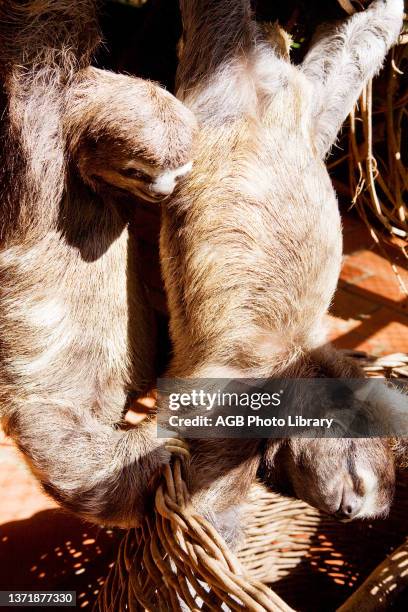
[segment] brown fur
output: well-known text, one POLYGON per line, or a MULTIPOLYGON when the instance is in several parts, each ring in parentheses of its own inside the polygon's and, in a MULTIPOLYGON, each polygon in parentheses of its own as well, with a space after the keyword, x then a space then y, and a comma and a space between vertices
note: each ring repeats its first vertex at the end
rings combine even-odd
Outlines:
MULTIPOLYGON (((388 47, 394 42, 401 26, 402 3, 375 1, 371 8, 338 26, 331 38, 318 40, 300 69, 292 66, 282 54, 279 41, 259 30, 251 17, 249 0, 181 0, 184 34, 178 77, 179 97, 198 117, 200 131, 194 170, 164 209, 161 239, 162 265, 169 302, 174 353, 168 375, 179 377, 215 377, 326 376, 350 376, 350 366, 332 347, 321 348, 326 341, 323 321, 335 289, 341 262, 341 229, 336 197, 323 158, 367 79, 379 67, 388 47)), ((387 446, 377 440, 331 441, 330 455, 326 455, 327 441, 307 441, 289 443, 290 464, 285 479, 295 481, 296 494, 333 513, 342 507, 342 494, 334 499, 327 486, 338 463, 344 465, 338 485, 355 508, 354 496, 367 500, 368 492, 349 476, 349 459, 367 467, 380 491, 367 512, 367 516, 388 510, 394 482, 393 460, 387 446), (302 447, 308 448, 306 465, 296 460, 302 447), (313 469, 321 456, 321 470, 313 469), (313 483, 316 494, 310 495, 308 490, 313 483), (302 480, 303 473, 312 475, 302 480)), ((217 441, 206 446, 193 442, 192 486, 197 506, 219 523, 217 516, 242 501, 253 478, 259 445, 217 441)), ((269 463, 267 479, 272 486, 271 459, 281 444, 270 441, 263 462, 269 463)), ((226 531, 233 528, 229 515, 225 522, 226 531)))
POLYGON ((0 280, 0 414, 7 433, 13 437, 46 490, 65 506, 89 519, 114 525, 134 525, 144 512, 147 494, 161 464, 169 459, 163 442, 156 439, 154 422, 150 420, 132 430, 125 430, 122 419, 129 393, 139 393, 153 378, 154 331, 138 268, 137 243, 127 227, 134 193, 156 200, 163 195, 156 192, 157 181, 169 173, 175 185, 178 168, 190 162, 195 124, 194 116, 176 99, 153 83, 90 68, 90 59, 99 39, 94 0, 32 0, 25 2, 6 0, 0 4, 0 76, 5 95, 0 138, 1 207, 0 280))

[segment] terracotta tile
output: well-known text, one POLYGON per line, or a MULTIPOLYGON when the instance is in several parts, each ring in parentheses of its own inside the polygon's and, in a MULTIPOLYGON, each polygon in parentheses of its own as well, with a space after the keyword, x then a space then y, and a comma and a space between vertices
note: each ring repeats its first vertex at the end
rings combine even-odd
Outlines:
POLYGON ((73 516, 56 509, 48 509, 34 514, 28 518, 11 521, 0 525, 0 588, 14 590, 23 588, 33 590, 47 589, 76 590, 79 602, 78 607, 90 610, 101 583, 107 575, 108 567, 115 557, 118 539, 115 533, 92 526, 73 516))
POLYGON ((358 260, 348 257, 343 263, 340 276, 341 280, 342 280, 351 284, 358 284, 362 281, 374 276, 374 272, 371 270, 363 267, 359 264, 358 260))
POLYGON ((393 290, 387 290, 389 283, 380 277, 372 277, 361 280, 358 284, 345 282, 341 277, 339 281, 339 287, 351 294, 357 295, 371 302, 376 303, 380 306, 385 306, 401 314, 408 315, 408 301, 402 293, 397 291, 394 285, 393 290), (388 295, 392 294, 394 292, 393 299, 389 298, 388 295), (399 299, 394 299, 398 296, 399 299))
MULTIPOLYGON (((377 252, 365 250, 345 257, 340 277, 339 285, 353 293, 357 293, 367 299, 392 308, 404 313, 408 312, 408 300, 396 276, 393 271, 389 261, 377 252)), ((397 265, 397 270, 406 288, 408 289, 408 270, 403 266, 397 265)))
POLYGON ((404 245, 404 241, 398 239, 394 237, 389 237, 389 240, 394 243, 382 241, 380 250, 377 244, 366 225, 360 218, 357 213, 348 210, 348 207, 344 207, 341 212, 342 214, 343 238, 343 250, 346 255, 354 253, 363 250, 375 251, 382 255, 386 254, 394 263, 404 266, 408 269, 408 259, 404 255, 400 247, 404 245))
POLYGON ((362 350, 366 351, 374 355, 385 355, 397 352, 408 352, 408 317, 401 315, 386 307, 382 307, 360 322, 354 321, 349 325, 345 325, 343 330, 339 327, 338 318, 333 323, 333 331, 331 336, 334 341, 334 344, 340 348, 346 348, 362 350))
POLYGON ((375 244, 374 240, 365 226, 361 221, 361 225, 357 224, 349 228, 345 227, 345 216, 342 221, 343 223, 343 250, 345 254, 353 253, 365 249, 373 248, 375 244))
POLYGON ((107 574, 108 566, 116 556, 116 549, 119 541, 116 533, 99 528, 57 508, 56 504, 43 493, 38 483, 31 473, 11 440, 0 429, 0 489, 1 493, 0 514, 0 589, 49 589, 76 590, 80 599, 81 608, 91 609, 101 582, 107 574), (78 575, 78 563, 81 563, 82 572, 78 575))
MULTIPOLYGON (((402 252, 401 248, 396 245, 392 245, 387 243, 382 243, 382 248, 380 251, 377 246, 374 250, 378 252, 384 257, 384 252, 386 257, 400 268, 402 268, 408 271, 408 257, 402 252)), ((402 247, 403 242, 401 242, 402 247)))
POLYGON ((391 267, 391 261, 395 266, 408 291, 408 260, 399 247, 383 242, 380 247, 376 244, 369 231, 363 222, 354 212, 350 213, 343 213, 344 254, 345 258, 341 275, 341 281, 344 288, 344 282, 352 284, 359 290, 360 294, 381 304, 389 306, 403 312, 408 312, 408 302, 407 297, 391 267))
POLYGON ((375 302, 365 299, 342 288, 338 288, 328 317, 329 333, 329 337, 331 341, 338 339, 340 340, 344 335, 350 338, 347 345, 341 348, 353 348, 353 337, 352 330, 356 331, 360 327, 361 323, 370 318, 381 306, 375 302))
POLYGON ((329 340, 333 342, 337 346, 341 348, 353 348, 353 346, 340 346, 343 337, 345 336, 350 337, 352 331, 357 329, 360 324, 358 321, 352 320, 346 320, 338 319, 333 317, 329 317, 329 340))
POLYGON ((353 320, 358 321, 365 319, 381 307, 376 301, 366 299, 353 292, 348 291, 346 286, 345 288, 341 287, 338 288, 335 294, 333 303, 330 309, 330 316, 347 321, 353 320))
POLYGON ((375 277, 363 279, 358 284, 359 293, 366 296, 372 295, 378 302, 403 313, 408 313, 408 300, 398 285, 395 277, 389 278, 388 280, 376 275, 375 277))
POLYGON ((368 347, 371 346, 377 355, 380 350, 382 354, 396 352, 408 352, 408 316, 398 315, 389 308, 383 307, 372 316, 366 324, 365 332, 368 336, 366 342, 368 347))
POLYGON ((8 521, 26 518, 39 511, 57 506, 42 491, 38 483, 29 470, 18 451, 13 444, 11 440, 2 433, 1 438, 9 441, 8 443, 0 446, 0 489, 2 493, 2 501, 0 507, 0 524, 8 521))
MULTIPOLYGON (((408 283, 408 260, 403 260, 401 254, 393 256, 391 254, 389 259, 382 253, 376 249, 371 250, 363 250, 357 253, 347 256, 347 261, 353 261, 363 269, 371 272, 386 279, 395 279, 395 275, 392 269, 391 263, 393 263, 402 279, 404 281, 408 283)), ((397 280, 394 284, 398 285, 397 280)))

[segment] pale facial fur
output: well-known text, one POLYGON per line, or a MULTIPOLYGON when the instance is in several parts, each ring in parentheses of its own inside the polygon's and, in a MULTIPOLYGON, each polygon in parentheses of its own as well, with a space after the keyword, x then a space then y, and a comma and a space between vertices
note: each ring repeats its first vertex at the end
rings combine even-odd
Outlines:
POLYGON ((261 480, 273 489, 294 495, 323 511, 344 520, 379 517, 387 515, 394 492, 394 463, 390 447, 381 440, 323 439, 309 440, 296 439, 268 446, 259 473, 261 480))
MULTIPOLYGON (((249 0, 224 0, 216 3, 205 0, 181 0, 184 35, 178 75, 178 97, 196 114, 200 129, 195 162, 191 174, 175 193, 164 210, 161 240, 162 264, 169 302, 174 353, 168 375, 183 378, 233 370, 243 377, 318 376, 328 368, 334 376, 352 376, 338 353, 329 346, 316 355, 316 349, 325 343, 323 321, 337 283, 342 253, 341 229, 336 197, 323 160, 367 79, 378 71, 389 48, 396 40, 402 24, 403 0, 374 1, 370 7, 317 37, 302 65, 296 68, 282 55, 279 31, 269 30, 267 38, 252 19, 249 0)), ((351 505, 353 516, 371 516, 387 512, 391 501, 394 478, 391 450, 379 440, 356 441, 352 446, 332 440, 332 453, 327 457, 325 441, 306 440, 290 446, 285 460, 287 485, 291 482, 296 494, 327 511, 336 512, 351 505), (299 449, 309 458, 306 464, 298 461, 299 449), (378 463, 371 461, 377 448, 382 448, 378 463), (303 474, 308 475, 308 490, 302 485, 303 474), (344 466, 330 484, 337 465, 344 466)), ((235 444, 235 466, 232 470, 234 445, 212 444, 201 446, 194 444, 192 487, 197 507, 216 518, 245 498, 244 490, 250 486, 260 448, 250 444, 247 449, 240 441, 235 444), (194 463, 205 468, 194 472, 194 463), (207 485, 199 483, 205 473, 207 485)))

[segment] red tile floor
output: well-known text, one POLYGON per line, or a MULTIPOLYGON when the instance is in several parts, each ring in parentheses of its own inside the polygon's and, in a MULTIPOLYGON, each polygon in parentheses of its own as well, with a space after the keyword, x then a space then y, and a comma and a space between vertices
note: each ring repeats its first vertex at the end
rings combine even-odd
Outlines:
POLYGON ((344 260, 339 284, 329 316, 329 324, 331 331, 331 338, 338 347, 342 348, 363 350, 376 356, 380 356, 400 352, 408 352, 408 276, 408 261, 400 250, 385 246, 381 249, 377 247, 369 232, 359 218, 348 215, 343 218, 344 244, 344 260), (394 272, 390 262, 394 263, 398 276, 394 272))
MULTIPOLYGON (((78 592, 80 608, 89 609, 112 559, 118 538, 118 534, 88 525, 57 508, 41 491, 23 463, 11 441, 0 433, 0 589, 22 588, 43 589, 59 588, 74 589, 78 592)), ((384 355, 399 352, 408 352, 408 304, 388 261, 375 245, 367 230, 358 218, 348 215, 344 218, 344 263, 338 290, 329 316, 332 339, 338 347, 361 349, 376 355, 384 355)), ((408 260, 388 249, 393 257, 402 280, 408 288, 408 260)))

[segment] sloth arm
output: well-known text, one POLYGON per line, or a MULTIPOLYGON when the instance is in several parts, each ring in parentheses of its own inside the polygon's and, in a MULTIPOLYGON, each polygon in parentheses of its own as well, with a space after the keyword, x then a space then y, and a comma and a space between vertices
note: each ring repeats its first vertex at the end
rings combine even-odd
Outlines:
POLYGON ((322 157, 326 155, 335 141, 342 124, 351 111, 367 81, 379 71, 390 47, 396 42, 402 26, 403 12, 403 0, 375 0, 365 11, 354 14, 339 24, 323 27, 305 58, 302 65, 302 70, 314 86, 315 108, 315 126, 317 146, 322 157))

